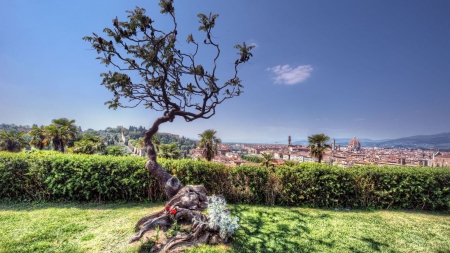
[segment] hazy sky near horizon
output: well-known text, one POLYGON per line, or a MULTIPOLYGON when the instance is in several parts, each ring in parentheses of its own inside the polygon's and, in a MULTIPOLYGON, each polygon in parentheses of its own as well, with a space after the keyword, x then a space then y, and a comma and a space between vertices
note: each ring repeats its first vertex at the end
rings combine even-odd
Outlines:
MULTIPOLYGON (((414 135, 450 132, 450 0, 424 1, 327 1, 267 0, 255 1, 233 0, 221 1, 191 0, 174 2, 179 25, 179 46, 187 48, 184 36, 192 32, 199 41, 203 40, 197 33, 198 23, 196 14, 210 12, 219 14, 214 35, 222 50, 218 74, 226 80, 237 56, 233 45, 245 42, 256 46, 252 60, 239 69, 245 88, 243 94, 220 105, 215 116, 208 120, 197 120, 188 124, 181 119, 161 125, 160 130, 192 138, 207 129, 216 129, 222 141, 263 142, 286 142, 289 134, 294 141, 305 139, 311 134, 324 133, 333 138, 353 137, 379 139, 396 138, 414 135)), ((99 55, 81 38, 96 33, 103 36, 103 28, 112 26, 112 19, 117 16, 124 21, 126 17, 125 10, 132 10, 137 6, 145 8, 157 27, 170 28, 170 18, 159 13, 158 1, 102 1, 34 1, 16 0, 0 2, 0 123, 49 125, 52 119, 63 117, 73 119, 84 129, 103 129, 109 126, 150 126, 161 113, 142 108, 110 110, 103 104, 113 96, 101 84, 100 73, 109 70, 94 59, 99 55)))

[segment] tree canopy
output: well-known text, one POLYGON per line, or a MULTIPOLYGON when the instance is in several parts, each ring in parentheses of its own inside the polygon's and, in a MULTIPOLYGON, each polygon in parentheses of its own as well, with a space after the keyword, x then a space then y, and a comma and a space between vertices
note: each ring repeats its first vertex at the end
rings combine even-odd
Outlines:
POLYGON ((75 153, 92 154, 99 153, 105 151, 106 146, 103 139, 99 136, 87 133, 89 134, 83 134, 80 141, 75 142, 75 147, 74 145, 73 152, 75 153))
POLYGON ((174 27, 169 31, 165 32, 157 28, 154 24, 154 20, 147 16, 144 8, 137 7, 132 11, 128 11, 128 21, 120 21, 116 18, 112 20, 113 28, 105 28, 106 38, 95 33, 91 36, 84 37, 101 56, 97 58, 107 66, 113 65, 117 71, 110 71, 100 74, 103 78, 102 84, 113 93, 113 99, 106 102, 110 108, 127 107, 134 107, 141 104, 150 109, 164 112, 164 116, 168 117, 166 121, 173 121, 175 116, 180 116, 189 122, 199 118, 209 118, 214 115, 216 106, 225 100, 241 95, 243 86, 238 76, 238 67, 249 60, 252 55, 250 51, 255 46, 248 46, 244 43, 235 47, 238 51, 239 56, 234 65, 234 75, 228 80, 220 82, 217 76, 217 61, 221 53, 219 46, 213 38, 212 31, 218 18, 217 14, 199 14, 200 24, 199 30, 204 32, 206 38, 201 42, 197 41, 190 33, 185 42, 192 45, 192 52, 183 52, 178 48, 181 42, 178 37, 178 26, 175 14, 175 9, 171 0, 161 0, 159 4, 162 8, 161 12, 170 16, 174 27), (201 45, 214 49, 215 53, 211 57, 212 61, 210 67, 199 65, 197 60, 201 45), (137 80, 133 79, 129 72, 135 72, 141 77, 137 80))
POLYGON ((275 161, 274 156, 274 154, 272 153, 261 153, 262 157, 260 164, 261 165, 267 167, 271 166, 274 161, 275 161))
POLYGON ((24 149, 27 145, 27 141, 24 136, 24 134, 25 133, 12 130, 11 131, 7 131, 4 129, 0 131, 0 151, 19 152, 24 149))
POLYGON ((66 118, 61 118, 57 119, 53 119, 51 125, 45 127, 45 133, 48 138, 51 138, 54 150, 58 151, 65 152, 65 148, 69 142, 69 141, 73 139, 77 136, 78 128, 75 124, 75 120, 69 120, 66 118))
POLYGON ((181 158, 181 153, 176 143, 173 143, 169 144, 161 144, 159 148, 158 157, 162 158, 171 159, 177 159, 181 158))
POLYGON ((203 132, 203 133, 199 134, 200 140, 197 147, 205 149, 204 150, 202 154, 202 155, 207 161, 211 161, 217 153, 218 152, 217 147, 221 142, 221 139, 217 137, 216 136, 217 131, 216 131, 212 129, 208 129, 203 132))
POLYGON ((45 128, 44 126, 39 127, 33 124, 32 129, 28 134, 31 138, 31 140, 29 144, 40 150, 41 150, 47 146, 48 146, 50 142, 50 137, 49 139, 46 135, 45 128))
POLYGON ((125 154, 124 149, 122 147, 111 145, 113 146, 107 146, 104 153, 105 155, 118 156, 124 156, 125 154))
POLYGON ((322 133, 323 134, 317 134, 309 136, 308 135, 308 139, 311 157, 312 156, 316 158, 318 163, 322 161, 325 151, 331 147, 325 143, 331 138, 322 133))

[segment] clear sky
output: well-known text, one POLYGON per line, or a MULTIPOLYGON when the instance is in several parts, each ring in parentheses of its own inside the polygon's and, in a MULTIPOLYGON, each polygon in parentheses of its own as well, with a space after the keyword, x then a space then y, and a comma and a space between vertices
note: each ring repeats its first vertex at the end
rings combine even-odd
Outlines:
MULTIPOLYGON (((245 87, 243 94, 220 105, 215 116, 210 119, 186 123, 181 119, 162 125, 160 130, 192 138, 207 129, 215 129, 223 141, 267 142, 286 142, 289 134, 294 141, 305 139, 311 134, 324 133, 333 138, 353 137, 378 139, 395 138, 423 134, 434 134, 450 131, 450 0, 420 1, 334 1, 262 0, 256 1, 234 0, 192 0, 175 2, 180 34, 196 33, 198 26, 196 14, 210 12, 219 14, 214 35, 222 50, 219 74, 227 78, 237 56, 233 46, 243 42, 256 45, 253 59, 239 70, 245 87)), ((170 27, 169 18, 159 13, 156 0, 136 1, 108 1, 104 0, 52 1, 15 0, 0 2, 0 123, 49 125, 52 119, 63 117, 73 119, 84 129, 102 129, 119 125, 150 126, 160 114, 143 108, 110 110, 103 103, 113 97, 101 84, 100 73, 108 70, 96 60, 97 54, 82 38, 95 32, 100 35, 104 27, 112 27, 112 19, 117 16, 123 21, 126 17, 125 10, 132 10, 137 6, 145 8, 149 16, 163 29, 170 27)), ((180 46, 185 46, 185 39, 180 37, 180 46)))

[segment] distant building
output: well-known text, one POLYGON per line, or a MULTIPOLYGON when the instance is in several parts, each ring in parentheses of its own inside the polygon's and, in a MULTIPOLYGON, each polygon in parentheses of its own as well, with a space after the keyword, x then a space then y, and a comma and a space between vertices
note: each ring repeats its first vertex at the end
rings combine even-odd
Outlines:
POLYGON ((444 155, 440 152, 438 151, 437 153, 433 153, 432 160, 432 167, 450 167, 450 155, 444 155))
POLYGON ((355 136, 348 144, 348 150, 351 151, 360 151, 361 147, 360 143, 356 138, 355 136))

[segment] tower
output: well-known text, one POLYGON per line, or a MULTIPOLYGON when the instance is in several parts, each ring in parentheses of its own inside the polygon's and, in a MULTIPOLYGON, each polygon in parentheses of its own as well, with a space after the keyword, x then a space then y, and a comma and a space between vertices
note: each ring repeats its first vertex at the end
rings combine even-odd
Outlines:
POLYGON ((291 136, 288 136, 288 146, 291 146, 291 136))

